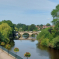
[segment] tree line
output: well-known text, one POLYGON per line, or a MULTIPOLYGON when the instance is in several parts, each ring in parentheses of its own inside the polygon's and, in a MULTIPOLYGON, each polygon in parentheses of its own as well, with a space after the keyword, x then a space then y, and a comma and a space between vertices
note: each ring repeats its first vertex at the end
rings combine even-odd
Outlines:
POLYGON ((32 25, 27 25, 19 23, 17 24, 18 25, 14 24, 16 30, 19 31, 37 31, 38 30, 36 26, 37 25, 31 24, 32 25))
POLYGON ((41 45, 47 46, 48 47, 55 48, 59 49, 59 4, 58 4, 55 9, 52 10, 51 14, 53 18, 53 21, 51 21, 52 23, 55 27, 53 28, 50 27, 50 28, 43 29, 39 34, 37 37, 37 38, 41 45))
MULTIPOLYGON (((19 23, 16 25, 15 23, 14 26, 16 31, 37 31, 42 30, 43 24, 39 25, 31 24, 32 25, 27 25, 19 23), (41 29, 39 29, 35 26, 37 26, 41 29)), ((46 25, 47 26, 51 26, 48 22, 46 25)))

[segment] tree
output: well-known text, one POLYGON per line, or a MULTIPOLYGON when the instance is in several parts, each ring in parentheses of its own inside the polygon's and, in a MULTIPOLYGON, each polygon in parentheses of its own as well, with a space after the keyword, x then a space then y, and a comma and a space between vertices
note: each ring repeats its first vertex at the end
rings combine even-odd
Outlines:
POLYGON ((43 24, 39 25, 42 26, 43 26, 43 24))
POLYGON ((59 4, 58 4, 55 9, 52 10, 51 14, 53 18, 52 24, 53 23, 57 21, 57 17, 59 17, 58 15, 59 13, 58 14, 59 10, 59 4), (56 19, 55 20, 55 18, 56 18, 56 19))
POLYGON ((51 12, 51 14, 54 20, 55 17, 57 17, 57 13, 59 10, 59 4, 55 7, 57 8, 52 10, 54 11, 51 12))
POLYGON ((15 27, 15 31, 18 31, 18 28, 15 27))
POLYGON ((25 31, 26 31, 27 27, 26 25, 23 25, 22 29, 25 31))
POLYGON ((12 31, 9 36, 12 37, 14 37, 14 28, 15 30, 14 25, 10 20, 4 20, 0 22, 0 26, 2 23, 7 23, 11 28, 12 31))
POLYGON ((0 41, 3 42, 4 42, 4 37, 0 31, 0 41))
POLYGON ((46 26, 50 26, 49 22, 48 24, 47 22, 46 26))
POLYGON ((40 30, 42 30, 43 26, 43 24, 39 25, 40 30))
POLYGON ((2 34, 4 38, 3 40, 2 38, 3 41, 7 43, 8 41, 8 44, 10 40, 9 39, 9 35, 12 31, 11 27, 6 23, 2 23, 0 26, 0 31, 2 34))
POLYGON ((59 4, 58 4, 55 9, 51 12, 51 14, 53 17, 53 22, 52 20, 53 25, 55 25, 54 29, 55 33, 54 35, 56 36, 59 35, 59 4))
POLYGON ((30 31, 37 30, 36 26, 33 24, 31 24, 28 29, 29 29, 30 31))

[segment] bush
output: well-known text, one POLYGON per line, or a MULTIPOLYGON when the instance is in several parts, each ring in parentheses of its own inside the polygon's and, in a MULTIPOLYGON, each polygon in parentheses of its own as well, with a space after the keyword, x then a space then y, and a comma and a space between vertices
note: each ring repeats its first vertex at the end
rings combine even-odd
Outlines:
POLYGON ((40 44, 48 47, 49 45, 49 39, 43 39, 40 44))
POLYGON ((58 44, 59 46, 59 36, 58 36, 54 38, 53 38, 51 42, 51 47, 55 48, 59 47, 58 44))
POLYGON ((45 28, 47 29, 43 29, 38 35, 37 38, 41 45, 48 46, 46 47, 53 46, 55 45, 51 44, 52 38, 53 40, 53 36, 48 30, 51 28, 45 28))
POLYGON ((52 34, 48 31, 49 28, 45 29, 44 29, 38 34, 37 38, 38 40, 42 39, 47 38, 51 40, 53 39, 53 38, 52 34))

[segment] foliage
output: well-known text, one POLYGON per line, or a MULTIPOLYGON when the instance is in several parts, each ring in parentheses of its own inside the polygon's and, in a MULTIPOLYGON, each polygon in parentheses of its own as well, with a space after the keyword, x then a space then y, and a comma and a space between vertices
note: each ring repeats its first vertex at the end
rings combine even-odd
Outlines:
POLYGON ((28 30, 33 31, 33 30, 37 30, 36 26, 33 24, 31 24, 28 29, 28 30))
POLYGON ((42 30, 37 37, 37 38, 41 45, 43 45, 54 48, 59 48, 59 5, 57 5, 55 10, 54 8, 52 12, 51 13, 51 14, 53 18, 53 19, 52 23, 56 26, 53 28, 47 28, 42 30))
POLYGON ((46 26, 50 26, 49 22, 48 24, 47 22, 46 26))
POLYGON ((44 45, 48 47, 50 43, 53 38, 53 36, 49 31, 50 28, 45 28, 47 29, 43 29, 38 35, 37 38, 41 45, 44 45))
POLYGON ((9 39, 9 35, 12 31, 10 26, 6 23, 2 23, 0 26, 0 32, 2 33, 3 37, 3 39, 1 41, 7 42, 6 43, 10 41, 9 39))
POLYGON ((9 49, 11 48, 11 45, 10 44, 6 44, 6 48, 9 49))
POLYGON ((51 13, 52 17, 54 18, 58 16, 57 14, 59 11, 59 3, 54 10, 53 8, 53 11, 51 13))
POLYGON ((52 39, 53 38, 49 31, 47 30, 50 28, 45 28, 47 29, 44 29, 38 34, 37 39, 40 39, 38 40, 45 38, 52 39))
POLYGON ((27 52, 23 55, 26 57, 30 57, 32 55, 28 52, 27 52))
POLYGON ((43 24, 39 25, 37 25, 40 29, 41 31, 43 27, 43 24))
POLYGON ((35 34, 30 35, 33 37, 35 37, 35 34))
POLYGON ((4 20, 0 22, 0 26, 2 23, 7 23, 11 28, 12 31, 11 32, 9 35, 9 37, 14 37, 14 28, 15 30, 14 25, 10 20, 4 20))
POLYGON ((37 25, 31 24, 32 25, 27 25, 19 23, 17 24, 18 25, 14 24, 14 27, 18 28, 18 31, 33 31, 34 29, 34 31, 38 30, 36 26, 37 25))
POLYGON ((54 38, 53 38, 51 42, 51 46, 52 48, 56 48, 59 47, 58 44, 59 46, 59 44, 56 43, 59 43, 59 36, 58 36, 54 38))
POLYGON ((0 41, 3 42, 4 42, 4 37, 0 31, 0 41))
POLYGON ((40 44, 48 47, 49 45, 49 39, 46 38, 42 40, 40 44))
POLYGON ((9 44, 10 44, 12 48, 15 44, 14 41, 14 40, 10 40, 9 44))
POLYGON ((5 45, 5 43, 3 42, 1 42, 1 45, 5 45))
POLYGON ((18 31, 18 28, 15 27, 15 31, 18 31))
POLYGON ((14 52, 18 52, 20 50, 17 48, 18 47, 14 48, 14 52))

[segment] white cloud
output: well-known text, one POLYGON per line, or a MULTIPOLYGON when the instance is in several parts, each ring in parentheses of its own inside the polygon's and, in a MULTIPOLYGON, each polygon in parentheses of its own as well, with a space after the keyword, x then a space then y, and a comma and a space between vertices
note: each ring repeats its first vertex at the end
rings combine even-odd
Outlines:
POLYGON ((54 7, 55 9, 55 7, 57 4, 48 0, 1 0, 0 3, 0 4, 7 5, 15 6, 23 9, 29 9, 32 10, 30 9, 41 10, 52 10, 54 7))
POLYGON ((50 12, 53 10, 51 9, 54 9, 57 4, 57 3, 47 0, 1 0, 0 2, 0 6, 1 10, 0 8, 0 13, 5 15, 6 16, 1 15, 3 16, 0 16, 1 21, 3 19, 9 19, 13 21, 11 22, 17 23, 15 22, 20 23, 18 22, 22 23, 29 24, 35 23, 33 24, 41 24, 42 23, 43 24, 48 23, 53 20, 52 19, 50 12), (26 12, 28 10, 32 10, 45 11, 45 12, 48 11, 45 15, 45 13, 41 14, 34 14, 30 15, 25 13, 24 15, 25 10, 26 12), (2 10, 3 10, 3 11, 2 12, 2 10))

